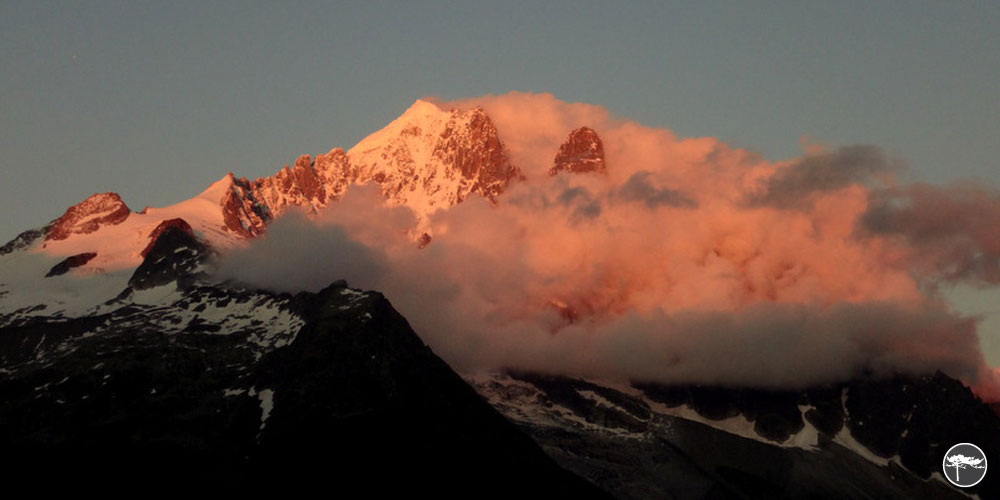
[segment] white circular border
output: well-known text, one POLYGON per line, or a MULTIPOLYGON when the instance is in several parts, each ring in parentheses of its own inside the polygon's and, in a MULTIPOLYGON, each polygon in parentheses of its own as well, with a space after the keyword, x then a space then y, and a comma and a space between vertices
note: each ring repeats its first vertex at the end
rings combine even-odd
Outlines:
POLYGON ((949 448, 942 458, 942 472, 950 484, 960 488, 966 488, 975 486, 985 478, 986 473, 988 470, 988 460, 985 453, 981 448, 974 444, 965 442, 967 443, 958 443, 949 448), (982 476, 974 483, 967 485, 961 485, 951 480, 947 473, 947 469, 945 467, 945 463, 948 456, 955 447, 966 445, 974 447, 983 456, 984 464, 984 471, 982 476))

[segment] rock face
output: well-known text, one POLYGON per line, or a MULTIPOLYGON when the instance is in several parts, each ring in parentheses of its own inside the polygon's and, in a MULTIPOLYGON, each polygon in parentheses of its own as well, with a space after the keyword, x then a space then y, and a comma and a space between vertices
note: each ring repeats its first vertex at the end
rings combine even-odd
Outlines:
POLYGON ((167 285, 176 281, 181 289, 190 285, 200 272, 200 267, 211 254, 209 247, 200 241, 190 232, 190 228, 185 229, 181 224, 165 225, 162 230, 158 228, 156 238, 151 244, 142 263, 134 272, 128 283, 133 290, 142 290, 167 285))
POLYGON ((253 181, 234 177, 230 174, 231 186, 224 197, 222 203, 226 229, 245 238, 253 237, 262 233, 269 222, 293 207, 313 214, 336 199, 351 184, 357 182, 357 176, 352 175, 347 157, 339 147, 326 154, 318 155, 314 160, 308 155, 301 155, 292 167, 286 166, 273 176, 259 178, 253 181))
POLYGON ((2 246, 0 246, 0 256, 26 249, 48 233, 51 227, 51 223, 49 225, 39 228, 28 230, 23 232, 2 246))
POLYGON ((347 153, 351 175, 354 183, 377 182, 391 203, 408 206, 420 215, 430 214, 437 209, 457 204, 474 194, 494 200, 511 183, 523 177, 519 169, 510 163, 506 150, 491 119, 481 108, 445 111, 430 102, 417 101, 401 116, 383 129, 365 138, 347 153))
POLYGON ((96 257, 98 253, 92 252, 87 252, 68 257, 51 268, 51 270, 44 276, 47 278, 62 275, 66 273, 72 268, 79 267, 85 264, 96 257))
POLYGON ((71 207, 49 227, 45 240, 63 240, 74 234, 86 234, 91 233, 106 225, 115 225, 124 221, 131 212, 118 194, 111 192, 100 194, 95 194, 78 204, 71 207))
POLYGON ((174 228, 186 233, 191 236, 194 236, 193 230, 187 222, 180 218, 171 219, 165 220, 158 225, 149 235, 149 243, 142 251, 140 255, 145 258, 153 247, 160 235, 169 228, 174 228))
POLYGON ((222 212, 225 229, 243 238, 251 238, 262 234, 267 223, 273 218, 269 207, 260 201, 250 182, 243 178, 236 178, 229 172, 230 186, 221 201, 222 212))
MULTIPOLYGON (((662 498, 871 498, 894 499, 923 498, 967 498, 941 478, 940 462, 950 445, 962 442, 976 442, 990 456, 1000 456, 1000 419, 962 384, 944 375, 861 380, 798 391, 774 391, 634 383, 626 388, 567 378, 508 372, 469 380, 491 404, 532 436, 559 464, 589 479, 621 499, 662 498)), ((967 493, 978 493, 981 498, 1000 498, 1000 480, 989 477, 967 493)))
POLYGON ((172 487, 206 487, 242 491, 324 486, 326 491, 362 491, 375 496, 481 497, 512 498, 529 494, 560 498, 608 498, 600 489, 560 468, 529 438, 495 411, 425 346, 382 295, 349 289, 342 281, 316 294, 290 295, 167 280, 171 274, 192 276, 181 255, 199 244, 189 233, 171 225, 163 231, 130 282, 132 286, 93 314, 77 317, 0 317, 0 464, 7 485, 41 485, 53 480, 85 487, 101 477, 101 487, 116 490, 169 482, 172 487))
POLYGON ((460 203, 472 195, 479 195, 494 201, 511 183, 523 178, 519 169, 511 163, 506 150, 491 119, 481 108, 445 111, 426 101, 418 101, 401 116, 383 129, 367 137, 347 153, 338 148, 314 159, 307 155, 300 156, 291 168, 287 166, 273 176, 250 180, 234 177, 233 187, 223 203, 227 229, 244 237, 252 237, 261 233, 269 221, 295 206, 312 214, 334 201, 352 184, 377 183, 390 204, 409 206, 420 216, 460 203))
POLYGON ((273 176, 258 179, 252 183, 252 190, 256 193, 256 197, 265 205, 272 216, 280 215, 290 207, 299 207, 311 213, 324 206, 346 186, 347 182, 346 172, 348 164, 341 150, 337 149, 325 155, 321 155, 324 161, 315 161, 308 155, 301 155, 290 169, 287 165, 273 176))
POLYGON ((493 200, 504 191, 508 183, 521 177, 519 169, 510 163, 503 145, 491 120, 481 108, 475 108, 464 113, 453 112, 433 151, 433 156, 444 164, 459 172, 463 181, 456 192, 453 204, 463 201, 470 194, 477 194, 493 200))
POLYGON ((555 175, 560 172, 570 172, 577 173, 594 172, 605 173, 606 169, 603 144, 597 133, 588 127, 582 127, 572 131, 565 142, 561 146, 554 160, 553 167, 549 170, 549 175, 555 175))

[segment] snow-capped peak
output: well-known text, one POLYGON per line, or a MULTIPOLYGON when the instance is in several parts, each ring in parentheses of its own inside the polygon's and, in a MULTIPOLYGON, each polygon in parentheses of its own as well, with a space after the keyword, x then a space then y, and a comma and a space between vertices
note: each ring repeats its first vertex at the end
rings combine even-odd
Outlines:
POLYGON ((362 158, 373 153, 377 153, 387 147, 391 147, 402 138, 417 148, 424 143, 433 141, 442 132, 447 120, 452 116, 452 112, 444 111, 432 103, 418 99, 401 115, 383 128, 367 136, 347 152, 348 158, 362 158))
POLYGON ((391 203, 410 207, 421 217, 425 217, 437 210, 460 203, 472 193, 493 199, 503 191, 510 182, 522 177, 519 169, 510 163, 507 152, 491 119, 481 108, 445 111, 429 101, 418 100, 401 116, 382 129, 368 136, 347 152, 347 157, 355 177, 354 182, 375 181, 381 185, 383 192, 391 203))
POLYGON ((429 117, 439 116, 443 113, 448 113, 448 110, 443 110, 441 107, 434 103, 423 99, 416 99, 410 106, 400 117, 400 119, 415 120, 420 120, 429 117))
POLYGON ((217 204, 221 204, 222 200, 230 190, 234 182, 235 177, 232 172, 227 172, 223 177, 209 185, 206 189, 196 196, 196 198, 203 199, 217 204))
POLYGON ((130 210, 117 193, 109 192, 93 195, 78 204, 71 207, 52 225, 46 236, 46 240, 65 240, 73 234, 86 234, 96 232, 101 226, 119 224, 127 218, 131 212, 130 210))
MULTIPOLYGON (((66 274, 72 277, 134 268, 139 265, 155 231, 165 221, 179 220, 189 227, 193 236, 217 249, 239 245, 241 241, 261 235, 269 222, 294 206, 312 214, 336 200, 351 184, 379 183, 388 203, 412 208, 422 223, 434 211, 460 203, 474 194, 494 200, 512 182, 523 178, 518 168, 510 163, 506 149, 490 117, 481 108, 445 110, 430 101, 416 100, 401 116, 361 141, 346 153, 338 147, 315 157, 303 155, 271 176, 250 180, 227 173, 196 196, 176 204, 160 208, 149 207, 134 214, 116 193, 97 194, 74 206, 50 226, 26 233, 3 249, 7 253, 18 251, 60 260, 73 256, 97 254, 66 274)), ((39 264, 46 272, 53 264, 46 261, 39 264)), ((421 242, 426 245, 429 234, 421 242)))

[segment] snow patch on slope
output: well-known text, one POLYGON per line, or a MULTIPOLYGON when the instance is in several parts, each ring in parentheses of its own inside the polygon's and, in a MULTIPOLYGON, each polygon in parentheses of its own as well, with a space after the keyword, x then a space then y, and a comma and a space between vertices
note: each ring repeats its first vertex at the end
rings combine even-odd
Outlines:
POLYGON ((93 312, 104 302, 114 298, 125 288, 132 273, 131 269, 109 271, 99 274, 83 274, 72 271, 62 275, 45 278, 45 274, 63 258, 52 257, 39 252, 22 251, 0 256, 0 315, 15 313, 17 317, 46 316, 75 317, 93 312))
POLYGON ((271 389, 264 389, 259 391, 257 395, 260 401, 261 413, 261 421, 259 430, 263 431, 266 425, 268 419, 273 409, 273 401, 274 391, 271 389))

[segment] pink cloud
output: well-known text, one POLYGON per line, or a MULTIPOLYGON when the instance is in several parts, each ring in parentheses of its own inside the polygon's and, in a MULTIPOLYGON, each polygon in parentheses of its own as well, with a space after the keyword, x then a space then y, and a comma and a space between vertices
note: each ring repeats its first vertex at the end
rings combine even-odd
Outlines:
MULTIPOLYGON (((712 138, 682 139, 667 131, 616 118, 598 105, 562 102, 547 94, 512 93, 439 104, 454 107, 482 106, 492 118, 512 158, 528 179, 514 185, 493 204, 479 197, 435 214, 428 223, 434 241, 421 251, 413 243, 413 216, 404 208, 386 208, 373 187, 350 187, 343 199, 304 227, 301 219, 277 220, 265 239, 222 260, 223 274, 285 291, 304 288, 303 280, 280 279, 307 268, 313 288, 349 275, 351 285, 383 291, 437 353, 462 370, 509 367, 576 375, 774 386, 794 386, 846 378, 864 371, 922 372, 943 369, 988 391, 1000 386, 985 372, 973 321, 958 316, 921 282, 936 277, 914 274, 914 261, 927 257, 916 247, 935 238, 894 208, 886 213, 880 193, 899 164, 872 146, 812 151, 799 158, 775 163, 712 138), (570 131, 584 125, 598 131, 606 148, 607 174, 547 174, 557 150, 570 131), (299 250, 299 232, 340 231, 338 237, 316 243, 309 253, 299 250), (285 259, 263 251, 280 238, 288 239, 285 259), (278 269, 264 277, 245 270, 257 267, 278 269)), ((956 231, 987 253, 993 251, 995 230, 979 230, 975 222, 959 222, 956 231)), ((932 217, 921 205, 932 196, 920 190, 903 192, 911 198, 906 210, 932 217)), ((961 205, 948 213, 975 221, 972 208, 961 205)))

